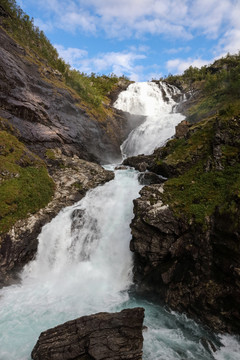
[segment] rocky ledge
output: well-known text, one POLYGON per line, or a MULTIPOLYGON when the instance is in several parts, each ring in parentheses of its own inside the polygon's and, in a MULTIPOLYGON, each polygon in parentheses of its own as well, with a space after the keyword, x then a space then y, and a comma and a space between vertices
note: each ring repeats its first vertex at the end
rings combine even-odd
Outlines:
POLYGON ((86 191, 114 178, 114 173, 103 169, 100 165, 80 159, 75 155, 71 158, 62 154, 60 149, 52 150, 52 160, 49 160, 49 171, 55 183, 55 192, 52 200, 47 206, 36 213, 31 215, 25 219, 17 221, 8 233, 0 235, 0 286, 7 285, 17 280, 17 274, 25 264, 33 258, 37 250, 38 242, 37 238, 41 230, 42 226, 49 222, 63 208, 70 205, 79 200, 83 197, 86 191))
POLYGON ((143 308, 125 309, 118 313, 99 313, 94 315, 86 316, 67 322, 52 329, 46 331, 41 334, 32 352, 32 360, 52 360, 56 359, 69 360, 119 360, 121 359, 142 360, 142 352, 143 340, 142 331, 144 312, 143 308))
POLYGON ((144 187, 140 193, 141 197, 134 201, 134 212, 135 216, 131 224, 132 234, 131 249, 134 253, 134 275, 139 291, 149 291, 158 294, 160 300, 164 300, 172 309, 186 313, 192 317, 203 322, 216 331, 232 332, 239 333, 240 329, 240 285, 239 248, 240 241, 239 234, 231 234, 232 219, 226 217, 216 213, 210 222, 207 230, 194 223, 190 224, 187 220, 177 218, 169 207, 163 203, 164 185, 157 184, 144 187))

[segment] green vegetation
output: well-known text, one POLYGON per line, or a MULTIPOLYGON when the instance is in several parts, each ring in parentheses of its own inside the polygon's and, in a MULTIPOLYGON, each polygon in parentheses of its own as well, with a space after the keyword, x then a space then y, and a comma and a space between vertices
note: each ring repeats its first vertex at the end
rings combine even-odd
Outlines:
POLYGON ((156 158, 157 165, 161 167, 164 166, 172 168, 178 176, 169 179, 165 184, 164 199, 170 206, 177 216, 185 216, 189 221, 193 220, 203 225, 206 225, 208 217, 212 215, 217 208, 220 213, 226 213, 233 221, 233 223, 238 224, 238 216, 240 200, 240 117, 226 119, 212 118, 209 120, 205 120, 191 127, 190 133, 187 138, 181 139, 175 139, 169 142, 165 148, 161 149, 156 158), (216 146, 216 132, 218 132, 218 142, 221 137, 220 143, 216 146))
POLYGON ((182 139, 174 139, 168 142, 164 148, 157 151, 155 161, 159 171, 164 170, 171 178, 165 184, 164 199, 170 206, 177 216, 187 218, 189 222, 196 222, 206 227, 210 217, 216 210, 220 213, 225 214, 235 228, 239 227, 240 201, 240 78, 240 52, 235 55, 229 55, 216 61, 211 66, 204 66, 199 69, 192 66, 181 75, 170 75, 163 80, 180 88, 187 92, 191 91, 194 95, 190 100, 187 112, 187 119, 192 125, 188 134, 182 139))
MULTIPOLYGON (((35 53, 40 59, 40 64, 44 59, 49 66, 60 73, 65 84, 70 87, 88 104, 97 109, 103 110, 103 102, 107 102, 106 96, 116 85, 120 79, 129 80, 123 76, 120 78, 113 74, 107 76, 94 74, 88 75, 79 71, 70 69, 70 65, 60 58, 56 49, 52 45, 43 32, 38 27, 34 26, 34 21, 17 5, 15 0, 2 0, 1 5, 9 16, 3 20, 3 25, 6 30, 16 41, 33 54, 35 53)), ((45 66, 44 63, 41 64, 45 66)))
MULTIPOLYGON (((44 206, 46 206, 51 199, 54 189, 54 184, 48 173, 43 161, 41 160, 27 149, 15 136, 3 130, 0 130, 0 215, 0 233, 8 231, 10 228, 17 220, 25 218, 30 213, 34 213, 44 206)), ((0 119, 3 124, 5 119, 0 119)))
POLYGON ((203 167, 198 164, 177 178, 169 179, 166 184, 165 189, 165 198, 168 203, 170 203, 173 210, 179 216, 186 214, 189 220, 193 219, 199 223, 204 224, 208 216, 212 215, 217 207, 220 213, 229 213, 232 217, 236 216, 238 209, 238 204, 240 200, 240 163, 233 167, 229 166, 224 169, 224 171, 215 171, 206 172, 203 167))
POLYGON ((185 89, 196 91, 197 102, 189 110, 187 120, 191 122, 196 122, 215 114, 224 118, 225 117, 234 116, 238 114, 240 110, 240 52, 235 55, 229 55, 216 61, 211 66, 204 66, 199 69, 191 66, 181 75, 170 75, 163 80, 185 89))
POLYGON ((164 160, 167 165, 174 166, 176 167, 179 164, 183 163, 185 164, 189 162, 190 166, 196 161, 201 158, 208 156, 211 150, 211 143, 213 139, 214 135, 214 130, 213 128, 214 120, 210 120, 201 122, 201 124, 197 124, 191 127, 191 136, 187 139, 174 139, 169 142, 166 147, 167 155, 164 160))
POLYGON ((53 150, 51 149, 47 149, 45 153, 45 155, 47 158, 47 159, 51 160, 55 160, 56 158, 56 156, 53 150))

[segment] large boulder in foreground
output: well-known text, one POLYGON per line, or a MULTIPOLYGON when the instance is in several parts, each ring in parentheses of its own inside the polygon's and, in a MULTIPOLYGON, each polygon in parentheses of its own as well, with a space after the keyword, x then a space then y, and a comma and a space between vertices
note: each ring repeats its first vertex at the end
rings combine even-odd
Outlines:
POLYGON ((55 359, 68 360, 108 360, 112 359, 117 360, 123 359, 142 360, 142 352, 143 340, 142 331, 144 312, 143 308, 125 309, 118 313, 100 313, 88 316, 84 316, 74 320, 67 322, 52 329, 42 332, 32 352, 32 359, 37 360, 51 360, 55 359))

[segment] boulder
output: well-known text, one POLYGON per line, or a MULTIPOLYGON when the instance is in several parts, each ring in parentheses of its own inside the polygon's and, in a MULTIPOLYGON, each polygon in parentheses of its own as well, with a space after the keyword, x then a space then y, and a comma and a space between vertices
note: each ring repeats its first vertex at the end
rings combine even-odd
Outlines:
POLYGON ((184 120, 182 122, 175 127, 175 137, 178 139, 185 138, 187 135, 189 131, 189 128, 191 125, 188 121, 184 120))
POLYGON ((166 181, 166 178, 165 178, 160 175, 158 175, 155 173, 147 171, 144 172, 140 173, 138 176, 138 180, 141 185, 162 184, 160 183, 164 183, 162 182, 166 181))
POLYGON ((118 313, 100 313, 88 316, 84 316, 74 320, 67 322, 52 329, 46 331, 41 334, 32 352, 32 360, 55 360, 59 359, 64 360, 128 360, 142 360, 142 355, 143 339, 142 332, 144 313, 144 308, 125 309, 118 313))

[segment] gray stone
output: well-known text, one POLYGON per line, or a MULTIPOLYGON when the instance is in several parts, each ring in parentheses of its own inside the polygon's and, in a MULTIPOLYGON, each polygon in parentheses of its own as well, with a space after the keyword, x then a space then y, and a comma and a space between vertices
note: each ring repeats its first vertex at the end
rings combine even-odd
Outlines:
POLYGON ((52 329, 46 331, 41 334, 32 352, 32 360, 113 360, 142 360, 142 354, 143 338, 142 333, 144 313, 144 308, 133 308, 124 310, 118 313, 99 313, 94 315, 86 316, 67 322, 52 329))

